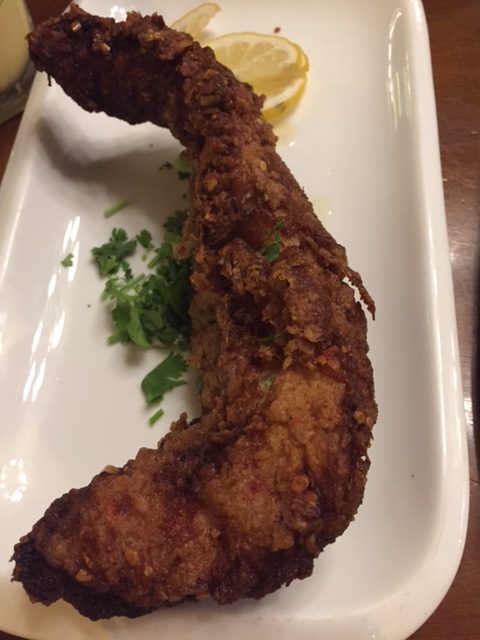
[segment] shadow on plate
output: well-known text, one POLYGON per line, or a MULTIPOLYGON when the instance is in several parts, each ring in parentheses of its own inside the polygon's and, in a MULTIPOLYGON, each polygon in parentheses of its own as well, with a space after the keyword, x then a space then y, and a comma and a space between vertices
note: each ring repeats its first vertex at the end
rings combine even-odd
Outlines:
MULTIPOLYGON (((36 130, 39 143, 54 171, 62 176, 62 181, 52 181, 52 191, 58 188, 58 184, 75 183, 76 197, 88 199, 89 207, 98 192, 100 210, 104 209, 105 193, 110 207, 125 199, 137 211, 151 218, 155 227, 159 227, 163 221, 177 209, 188 207, 187 196, 188 180, 180 180, 175 169, 165 168, 165 163, 175 161, 182 149, 176 141, 159 128, 149 124, 132 126, 122 123, 115 126, 126 127, 126 137, 114 138, 103 144, 94 137, 99 122, 91 130, 71 131, 71 123, 59 112, 39 121, 36 130)), ((91 214, 98 217, 98 208, 91 214)))

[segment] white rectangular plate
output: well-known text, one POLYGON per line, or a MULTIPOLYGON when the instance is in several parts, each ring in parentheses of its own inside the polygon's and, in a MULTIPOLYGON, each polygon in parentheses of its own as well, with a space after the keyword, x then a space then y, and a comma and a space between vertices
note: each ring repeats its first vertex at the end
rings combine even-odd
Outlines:
MULTIPOLYGON (((221 608, 209 602, 162 610, 141 619, 89 623, 63 602, 47 607, 30 604, 19 584, 10 584, 12 546, 42 514, 53 499, 75 486, 84 486, 105 464, 122 464, 142 446, 154 446, 183 408, 195 413, 192 390, 181 388, 169 395, 164 419, 149 429, 138 381, 158 359, 157 353, 135 358, 126 347, 107 347, 108 319, 99 297, 102 286, 90 259, 90 248, 105 241, 113 226, 123 226, 130 232, 161 227, 161 221, 183 202, 180 187, 169 172, 157 168, 180 151, 169 133, 148 125, 132 127, 104 116, 84 113, 55 86, 48 88, 45 75, 37 77, 0 195, 0 406, 3 410, 0 431, 0 623, 5 630, 30 638, 201 639, 325 638, 329 640, 400 639, 408 637, 433 611, 449 587, 461 557, 467 520, 468 484, 460 376, 427 33, 420 0, 264 0, 222 0, 222 10, 211 26, 215 36, 231 31, 272 31, 279 25, 282 35, 302 44, 310 60, 309 83, 300 105, 279 129, 279 151, 312 200, 322 221, 347 249, 352 267, 360 271, 379 311, 369 333, 380 415, 371 452, 372 465, 363 507, 349 530, 317 560, 314 575, 257 602, 247 601, 221 608), (101 212, 122 197, 131 201, 130 207, 107 221, 101 212), (59 262, 72 251, 75 265, 67 270, 59 262)), ((168 23, 193 6, 192 0, 173 2, 126 2, 126 8, 163 12, 168 23)), ((93 0, 83 3, 89 11, 108 13, 109 3, 93 0)))

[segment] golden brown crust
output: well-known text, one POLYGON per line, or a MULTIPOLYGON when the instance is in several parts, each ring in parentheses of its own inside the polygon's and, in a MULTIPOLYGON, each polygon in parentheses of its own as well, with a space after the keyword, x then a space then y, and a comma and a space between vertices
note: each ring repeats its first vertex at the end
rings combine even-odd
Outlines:
POLYGON ((349 269, 344 251, 317 220, 306 197, 275 150, 275 135, 260 114, 262 101, 215 60, 211 51, 164 27, 163 19, 131 14, 125 24, 90 16, 73 7, 69 13, 38 28, 29 38, 30 50, 37 67, 50 73, 78 103, 88 110, 105 112, 133 123, 149 120, 169 129, 186 147, 193 174, 191 180, 191 211, 180 251, 194 256, 191 363, 202 374, 202 418, 189 424, 183 415, 155 450, 142 449, 123 469, 101 473, 85 488, 58 499, 16 548, 14 578, 21 581, 33 598, 48 603, 62 596, 91 618, 136 614, 170 603, 209 596, 224 604, 242 597, 261 597, 294 579, 308 576, 319 552, 345 530, 361 503, 369 462, 366 455, 376 414, 372 369, 367 356, 366 319, 349 281, 354 282, 372 312, 375 308, 358 275, 349 269), (280 254, 271 262, 262 254, 276 224, 281 237, 280 254), (58 587, 49 591, 31 568, 40 566, 58 587), (92 592, 98 594, 97 606, 90 603, 92 592))

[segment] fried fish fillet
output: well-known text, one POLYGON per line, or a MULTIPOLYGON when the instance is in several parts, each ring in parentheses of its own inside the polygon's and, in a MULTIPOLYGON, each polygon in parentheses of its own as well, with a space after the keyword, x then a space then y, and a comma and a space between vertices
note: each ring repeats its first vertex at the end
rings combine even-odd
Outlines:
POLYGON ((262 99, 215 60, 213 52, 193 41, 188 35, 168 29, 161 17, 130 13, 124 23, 88 15, 72 4, 69 12, 38 27, 29 37, 30 54, 37 68, 50 74, 77 103, 89 111, 102 111, 131 123, 150 122, 169 129, 185 147, 192 173, 190 187, 191 214, 184 230, 181 252, 193 256, 193 283, 191 363, 202 375, 201 417, 189 423, 182 415, 155 449, 143 449, 121 469, 110 468, 96 476, 86 488, 74 489, 54 502, 26 536, 15 546, 13 579, 22 582, 32 600, 49 604, 62 597, 91 619, 141 615, 165 604, 209 597, 224 605, 243 597, 259 598, 296 579, 310 576, 316 556, 350 524, 362 500, 369 462, 367 453, 376 416, 372 368, 367 355, 366 319, 353 287, 373 314, 374 305, 357 274, 349 268, 344 250, 318 221, 306 196, 276 152, 274 134, 261 115, 262 99))

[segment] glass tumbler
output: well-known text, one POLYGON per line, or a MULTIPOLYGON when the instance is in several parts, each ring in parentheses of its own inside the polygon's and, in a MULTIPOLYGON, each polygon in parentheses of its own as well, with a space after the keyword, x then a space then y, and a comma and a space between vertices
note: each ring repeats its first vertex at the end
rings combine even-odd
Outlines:
POLYGON ((31 20, 27 9, 23 0, 0 0, 0 123, 4 122, 22 110, 26 101, 34 74, 33 66, 29 60, 25 37, 31 29, 31 20))

